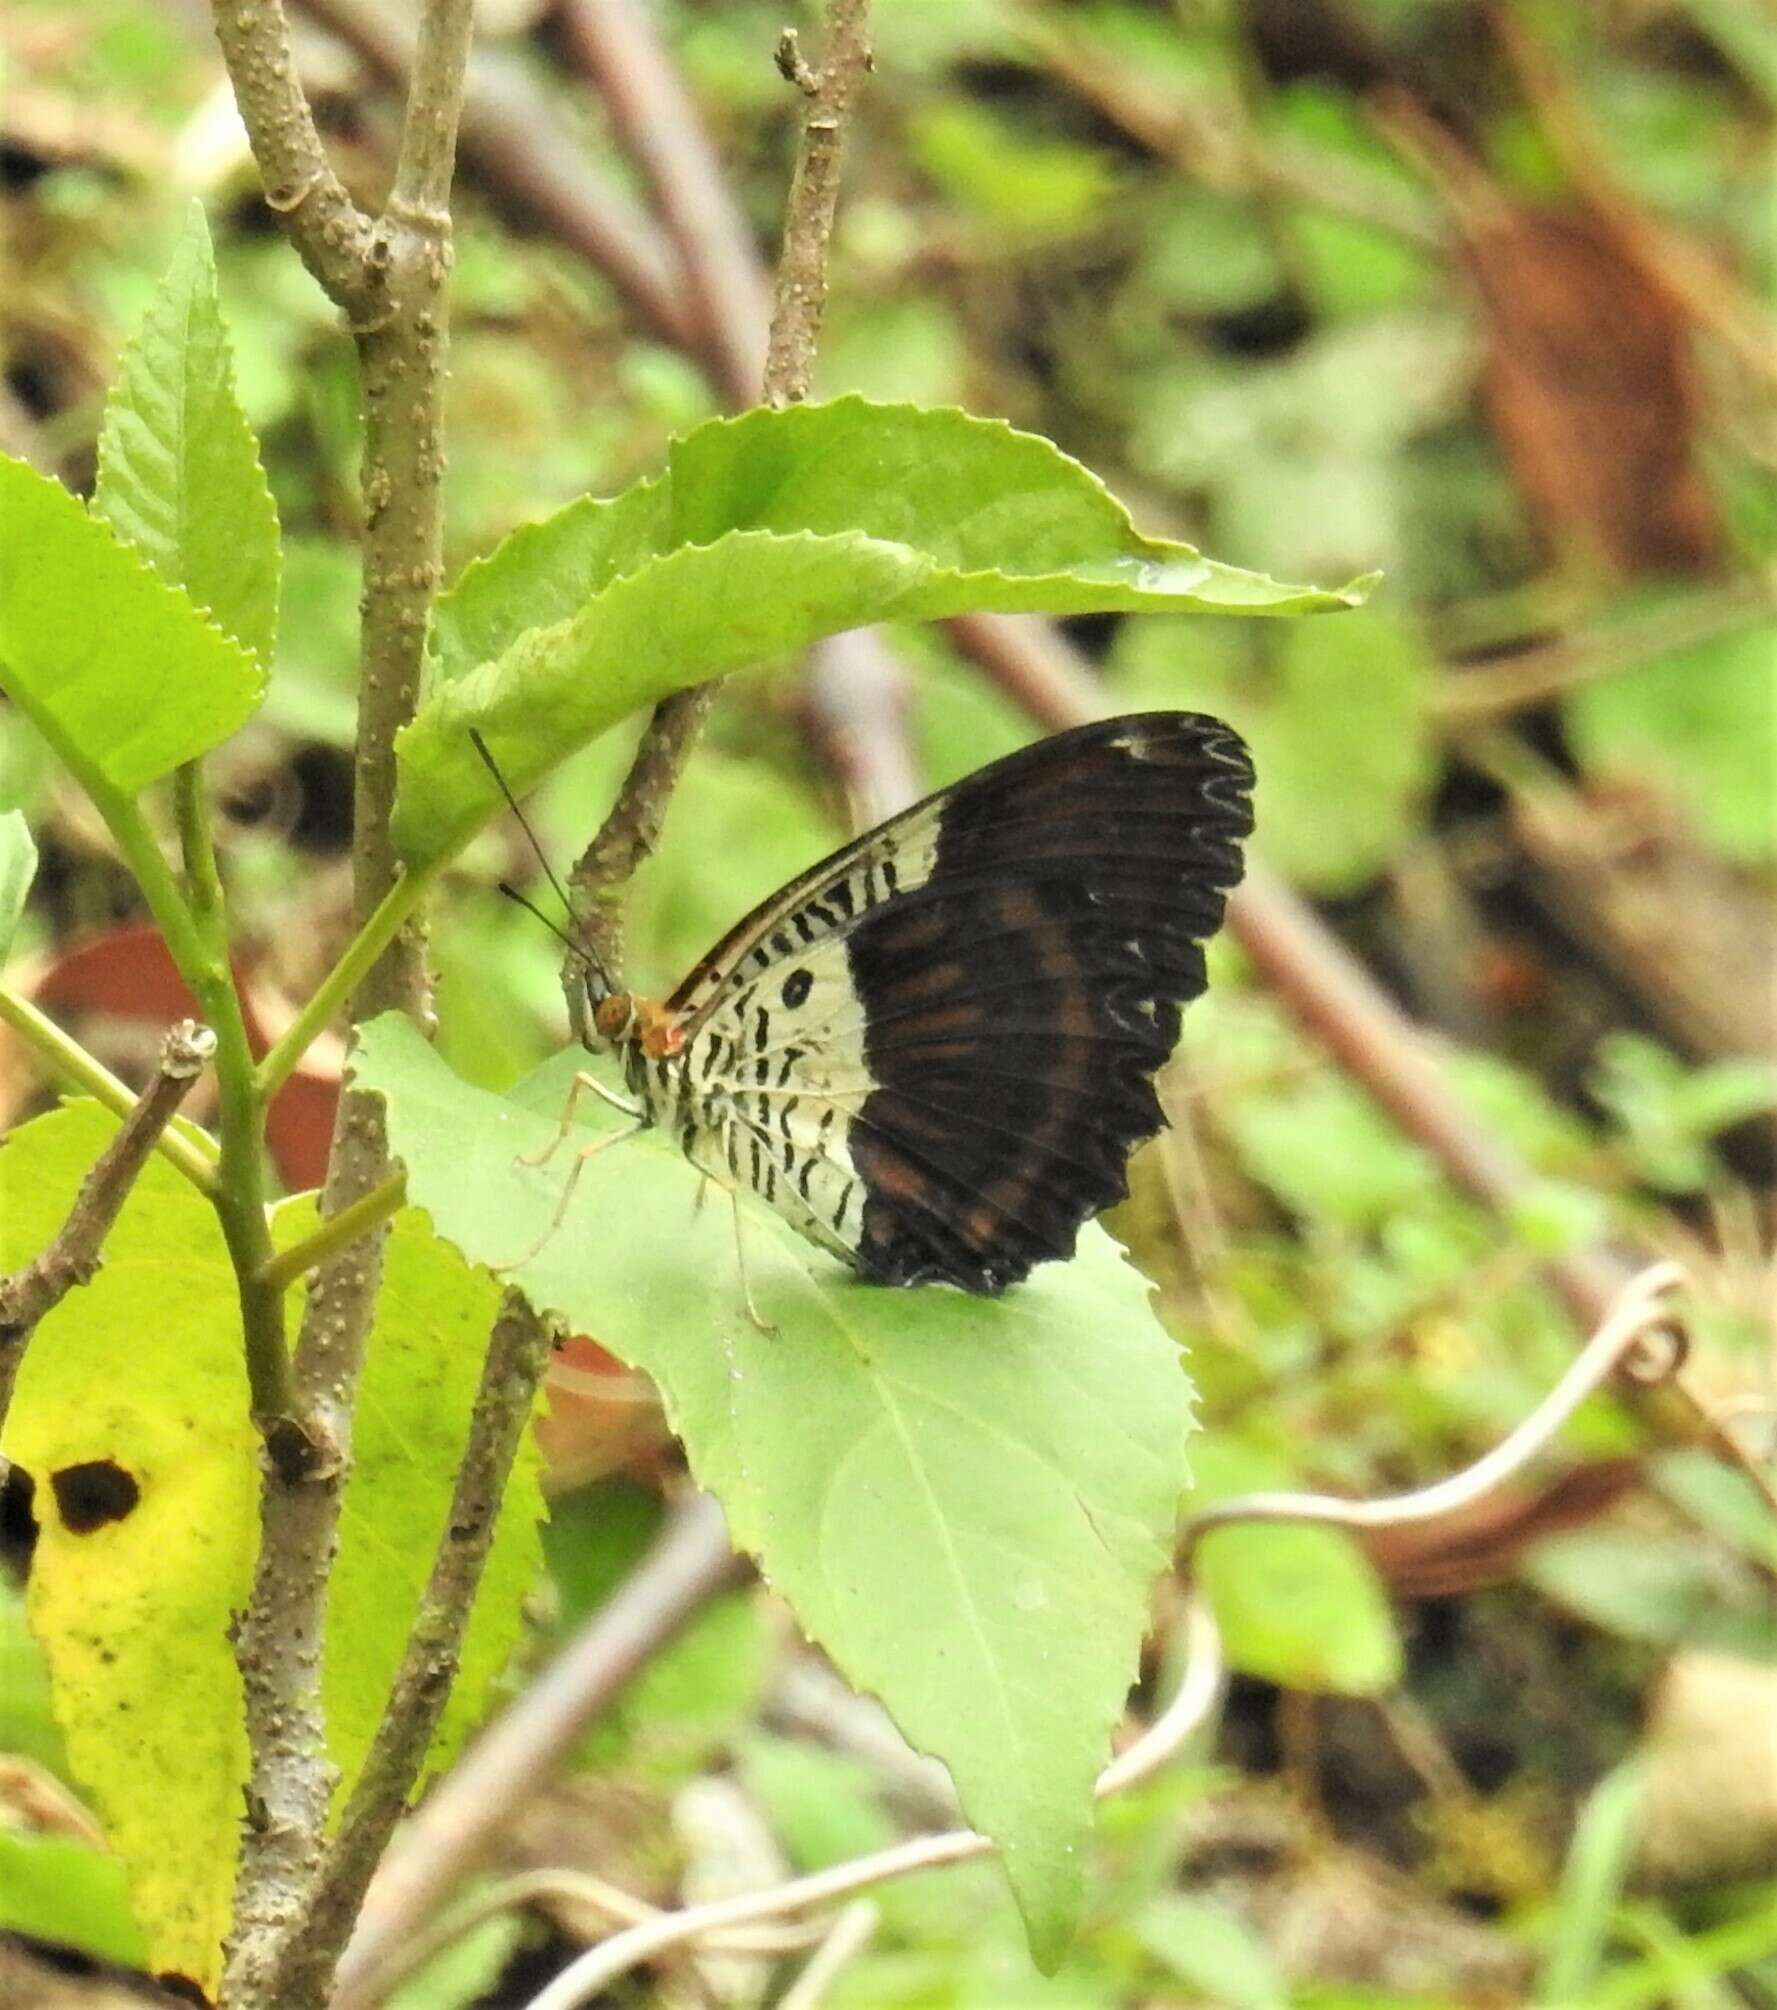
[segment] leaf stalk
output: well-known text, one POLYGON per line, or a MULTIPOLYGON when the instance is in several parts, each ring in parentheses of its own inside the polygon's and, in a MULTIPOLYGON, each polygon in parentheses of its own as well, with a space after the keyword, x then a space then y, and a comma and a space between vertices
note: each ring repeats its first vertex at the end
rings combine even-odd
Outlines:
POLYGON ((314 1232, 273 1256, 260 1270, 255 1281, 261 1288, 281 1293, 308 1272, 389 1219, 402 1207, 406 1196, 406 1174, 398 1172, 389 1179, 322 1222, 314 1232))
MULTIPOLYGON (((119 1117, 128 1120, 139 1101, 130 1088, 31 1002, 0 986, 0 1021, 20 1035, 64 1084, 77 1093, 88 1095, 119 1117)), ((208 1198, 214 1198, 217 1181, 215 1144, 203 1132, 190 1125, 161 1131, 154 1148, 208 1198)))

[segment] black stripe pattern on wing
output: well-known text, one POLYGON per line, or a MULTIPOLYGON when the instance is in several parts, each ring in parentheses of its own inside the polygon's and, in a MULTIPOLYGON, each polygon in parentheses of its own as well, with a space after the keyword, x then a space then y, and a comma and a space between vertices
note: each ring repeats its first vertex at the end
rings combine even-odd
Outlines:
POLYGON ((1082 1221, 1126 1194, 1127 1156, 1163 1124, 1152 1077, 1176 1045, 1180 1008, 1204 989, 1203 943, 1218 929, 1250 826, 1251 764, 1238 737, 1219 721, 1197 714, 1152 714, 1105 721, 1042 742, 962 782, 943 804, 934 866, 922 886, 863 915, 846 939, 850 971, 863 1013, 866 1068, 875 1085, 851 1125, 848 1148, 866 1193, 857 1266, 865 1279, 893 1285, 940 1281, 990 1294, 1024 1278, 1036 1263, 1071 1255, 1082 1221))

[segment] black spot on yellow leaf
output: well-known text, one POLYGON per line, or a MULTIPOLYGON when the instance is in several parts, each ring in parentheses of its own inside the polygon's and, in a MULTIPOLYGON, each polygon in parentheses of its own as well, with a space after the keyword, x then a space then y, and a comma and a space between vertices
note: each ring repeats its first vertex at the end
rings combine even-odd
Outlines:
POLYGON ((71 1534, 84 1535, 125 1518, 136 1507, 141 1493, 136 1481, 124 1468, 109 1460, 95 1460, 65 1467, 51 1474, 51 1485, 64 1526, 71 1534))

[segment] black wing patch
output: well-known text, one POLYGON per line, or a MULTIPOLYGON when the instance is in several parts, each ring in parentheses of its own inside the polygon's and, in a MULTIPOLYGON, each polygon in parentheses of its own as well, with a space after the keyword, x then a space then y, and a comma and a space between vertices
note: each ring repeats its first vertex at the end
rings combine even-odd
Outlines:
POLYGON ((1250 826, 1251 763, 1237 734, 1206 715, 1179 713, 1108 719, 1038 743, 964 780, 941 802, 934 864, 920 885, 860 915, 845 942, 862 1014, 871 1091, 850 1126, 849 1153, 866 1190, 857 1267, 866 1280, 895 1285, 939 1281, 992 1294, 1023 1278, 1037 1262, 1071 1255, 1082 1222, 1125 1194, 1128 1153, 1163 1125, 1152 1077, 1176 1045, 1181 1007, 1205 988, 1203 944, 1218 929, 1250 826))

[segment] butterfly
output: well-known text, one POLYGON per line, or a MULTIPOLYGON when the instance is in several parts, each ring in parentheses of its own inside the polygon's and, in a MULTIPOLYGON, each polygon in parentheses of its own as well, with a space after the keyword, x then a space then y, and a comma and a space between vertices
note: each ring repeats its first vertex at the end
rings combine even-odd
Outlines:
POLYGON ((1202 713, 1158 712, 1111 718, 1061 733, 1000 759, 880 824, 811 868, 742 918, 663 1002, 617 988, 584 956, 583 1043, 617 1055, 635 1104, 627 1106, 589 1075, 578 1083, 627 1109, 632 1129, 604 1136, 581 1159, 649 1125, 673 1136, 692 1165, 730 1190, 748 1186, 802 1235, 877 1285, 945 1284, 996 1295, 1044 1261, 1071 1257, 1082 1222, 1125 1195, 1128 1154, 1164 1124, 1152 1079, 1176 1044, 1181 1008, 1205 988, 1204 943, 1218 930, 1251 827, 1251 759, 1234 729, 1202 713))

